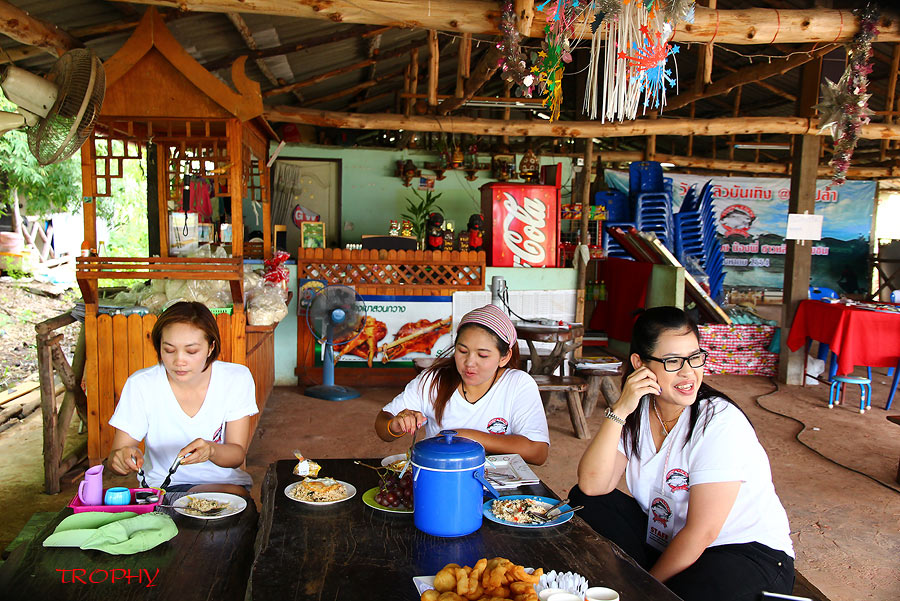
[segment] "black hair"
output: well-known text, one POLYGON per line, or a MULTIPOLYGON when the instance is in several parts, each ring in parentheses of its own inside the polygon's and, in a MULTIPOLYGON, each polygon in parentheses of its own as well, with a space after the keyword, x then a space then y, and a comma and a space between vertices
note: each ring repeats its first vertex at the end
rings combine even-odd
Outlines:
MULTIPOLYGON (((699 343, 700 335, 697 323, 681 309, 673 306, 661 306, 640 311, 633 327, 628 360, 623 362, 624 371, 622 379, 623 389, 627 379, 635 370, 630 360, 631 354, 636 354, 645 362, 653 355, 660 336, 667 331, 678 331, 684 333, 694 333, 699 343)), ((627 454, 640 459, 640 419, 645 407, 650 401, 652 395, 645 395, 631 414, 627 416, 622 435, 627 454)), ((690 422, 683 444, 690 440, 700 415, 700 401, 718 397, 733 405, 747 417, 737 404, 725 394, 705 383, 701 383, 695 400, 690 406, 690 422)), ((701 427, 704 431, 714 414, 713 409, 707 411, 701 427)))

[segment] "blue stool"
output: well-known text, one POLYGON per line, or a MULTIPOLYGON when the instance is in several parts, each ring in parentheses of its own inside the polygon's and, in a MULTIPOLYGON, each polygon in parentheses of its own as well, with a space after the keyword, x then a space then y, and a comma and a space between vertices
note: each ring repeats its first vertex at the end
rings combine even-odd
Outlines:
POLYGON ((860 414, 864 413, 866 409, 871 409, 871 378, 867 378, 851 376, 834 376, 830 387, 828 408, 833 408, 834 404, 840 404, 841 400, 841 389, 843 384, 856 384, 860 386, 860 414))

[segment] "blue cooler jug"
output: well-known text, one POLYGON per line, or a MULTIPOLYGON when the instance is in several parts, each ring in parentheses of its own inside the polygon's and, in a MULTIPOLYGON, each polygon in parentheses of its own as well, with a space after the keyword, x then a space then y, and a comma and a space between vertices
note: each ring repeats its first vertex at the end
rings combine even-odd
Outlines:
POLYGON ((500 496, 484 478, 485 450, 480 443, 457 435, 456 431, 444 430, 436 437, 421 441, 414 446, 411 455, 411 465, 413 472, 414 523, 417 528, 428 534, 445 537, 465 536, 479 529, 482 524, 483 488, 487 489, 496 499, 500 496))

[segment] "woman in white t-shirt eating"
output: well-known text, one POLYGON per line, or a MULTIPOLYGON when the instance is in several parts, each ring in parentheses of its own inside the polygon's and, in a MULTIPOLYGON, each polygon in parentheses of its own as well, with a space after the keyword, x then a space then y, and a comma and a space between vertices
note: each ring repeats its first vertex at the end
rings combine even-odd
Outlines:
POLYGON ((488 305, 466 313, 457 329, 453 355, 439 359, 407 385, 404 391, 382 409, 375 421, 375 431, 384 441, 392 441, 425 425, 427 437, 436 436, 441 430, 454 429, 459 435, 480 442, 489 454, 516 453, 529 463, 540 465, 546 461, 549 448, 549 435, 544 411, 537 385, 531 376, 517 368, 519 357, 515 327, 507 315, 495 305, 488 305))
POLYGON ((252 479, 241 469, 249 442, 250 416, 258 413, 253 379, 248 367, 216 360, 222 344, 215 318, 203 304, 195 302, 179 302, 166 310, 157 320, 151 333, 151 339, 159 360, 157 365, 134 372, 126 381, 119 402, 109 423, 116 429, 108 462, 112 470, 120 474, 143 471, 149 485, 158 487, 165 479, 176 458, 183 458, 166 489, 170 500, 189 492, 226 492, 247 496, 252 479), (146 457, 137 445, 145 441, 146 457))
POLYGON ((698 326, 678 307, 658 307, 643 311, 635 322, 621 397, 607 412, 603 423, 578 464, 578 485, 570 492, 571 503, 586 506, 580 515, 597 531, 619 545, 624 551, 686 601, 756 601, 762 591, 790 594, 794 582, 793 551, 787 516, 775 492, 768 459, 746 415, 732 400, 702 382, 707 353, 699 347, 698 326), (616 489, 623 474, 632 497, 616 489))

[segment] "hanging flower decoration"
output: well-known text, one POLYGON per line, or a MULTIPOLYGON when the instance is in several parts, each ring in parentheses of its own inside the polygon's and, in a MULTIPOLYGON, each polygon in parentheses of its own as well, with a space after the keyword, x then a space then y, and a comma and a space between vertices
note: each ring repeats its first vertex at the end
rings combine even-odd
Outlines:
POLYGON ((854 37, 847 49, 848 57, 848 66, 837 84, 826 79, 822 87, 822 99, 816 106, 820 113, 819 130, 829 129, 834 140, 834 151, 830 164, 833 170, 831 183, 828 187, 842 185, 846 180, 846 174, 859 137, 861 126, 869 122, 872 111, 868 109, 867 103, 871 95, 867 93, 868 76, 871 72, 872 43, 879 32, 876 26, 879 16, 878 9, 873 2, 860 9, 853 10, 860 20, 860 30, 854 37))
MULTIPOLYGON (((537 77, 537 84, 545 97, 544 106, 549 109, 551 122, 558 119, 562 101, 562 88, 561 84, 564 70, 564 63, 572 62, 570 38, 574 28, 576 10, 579 6, 579 0, 558 0, 551 10, 545 28, 545 38, 538 53, 533 57, 535 64, 531 70, 537 77)), ((551 2, 547 0, 536 8, 541 12, 551 2)))
POLYGON ((500 64, 503 79, 516 85, 515 94, 520 97, 531 98, 536 78, 531 73, 526 63, 526 57, 520 46, 520 36, 517 26, 517 18, 512 1, 508 0, 504 3, 500 29, 503 34, 503 40, 496 45, 502 53, 500 64))

